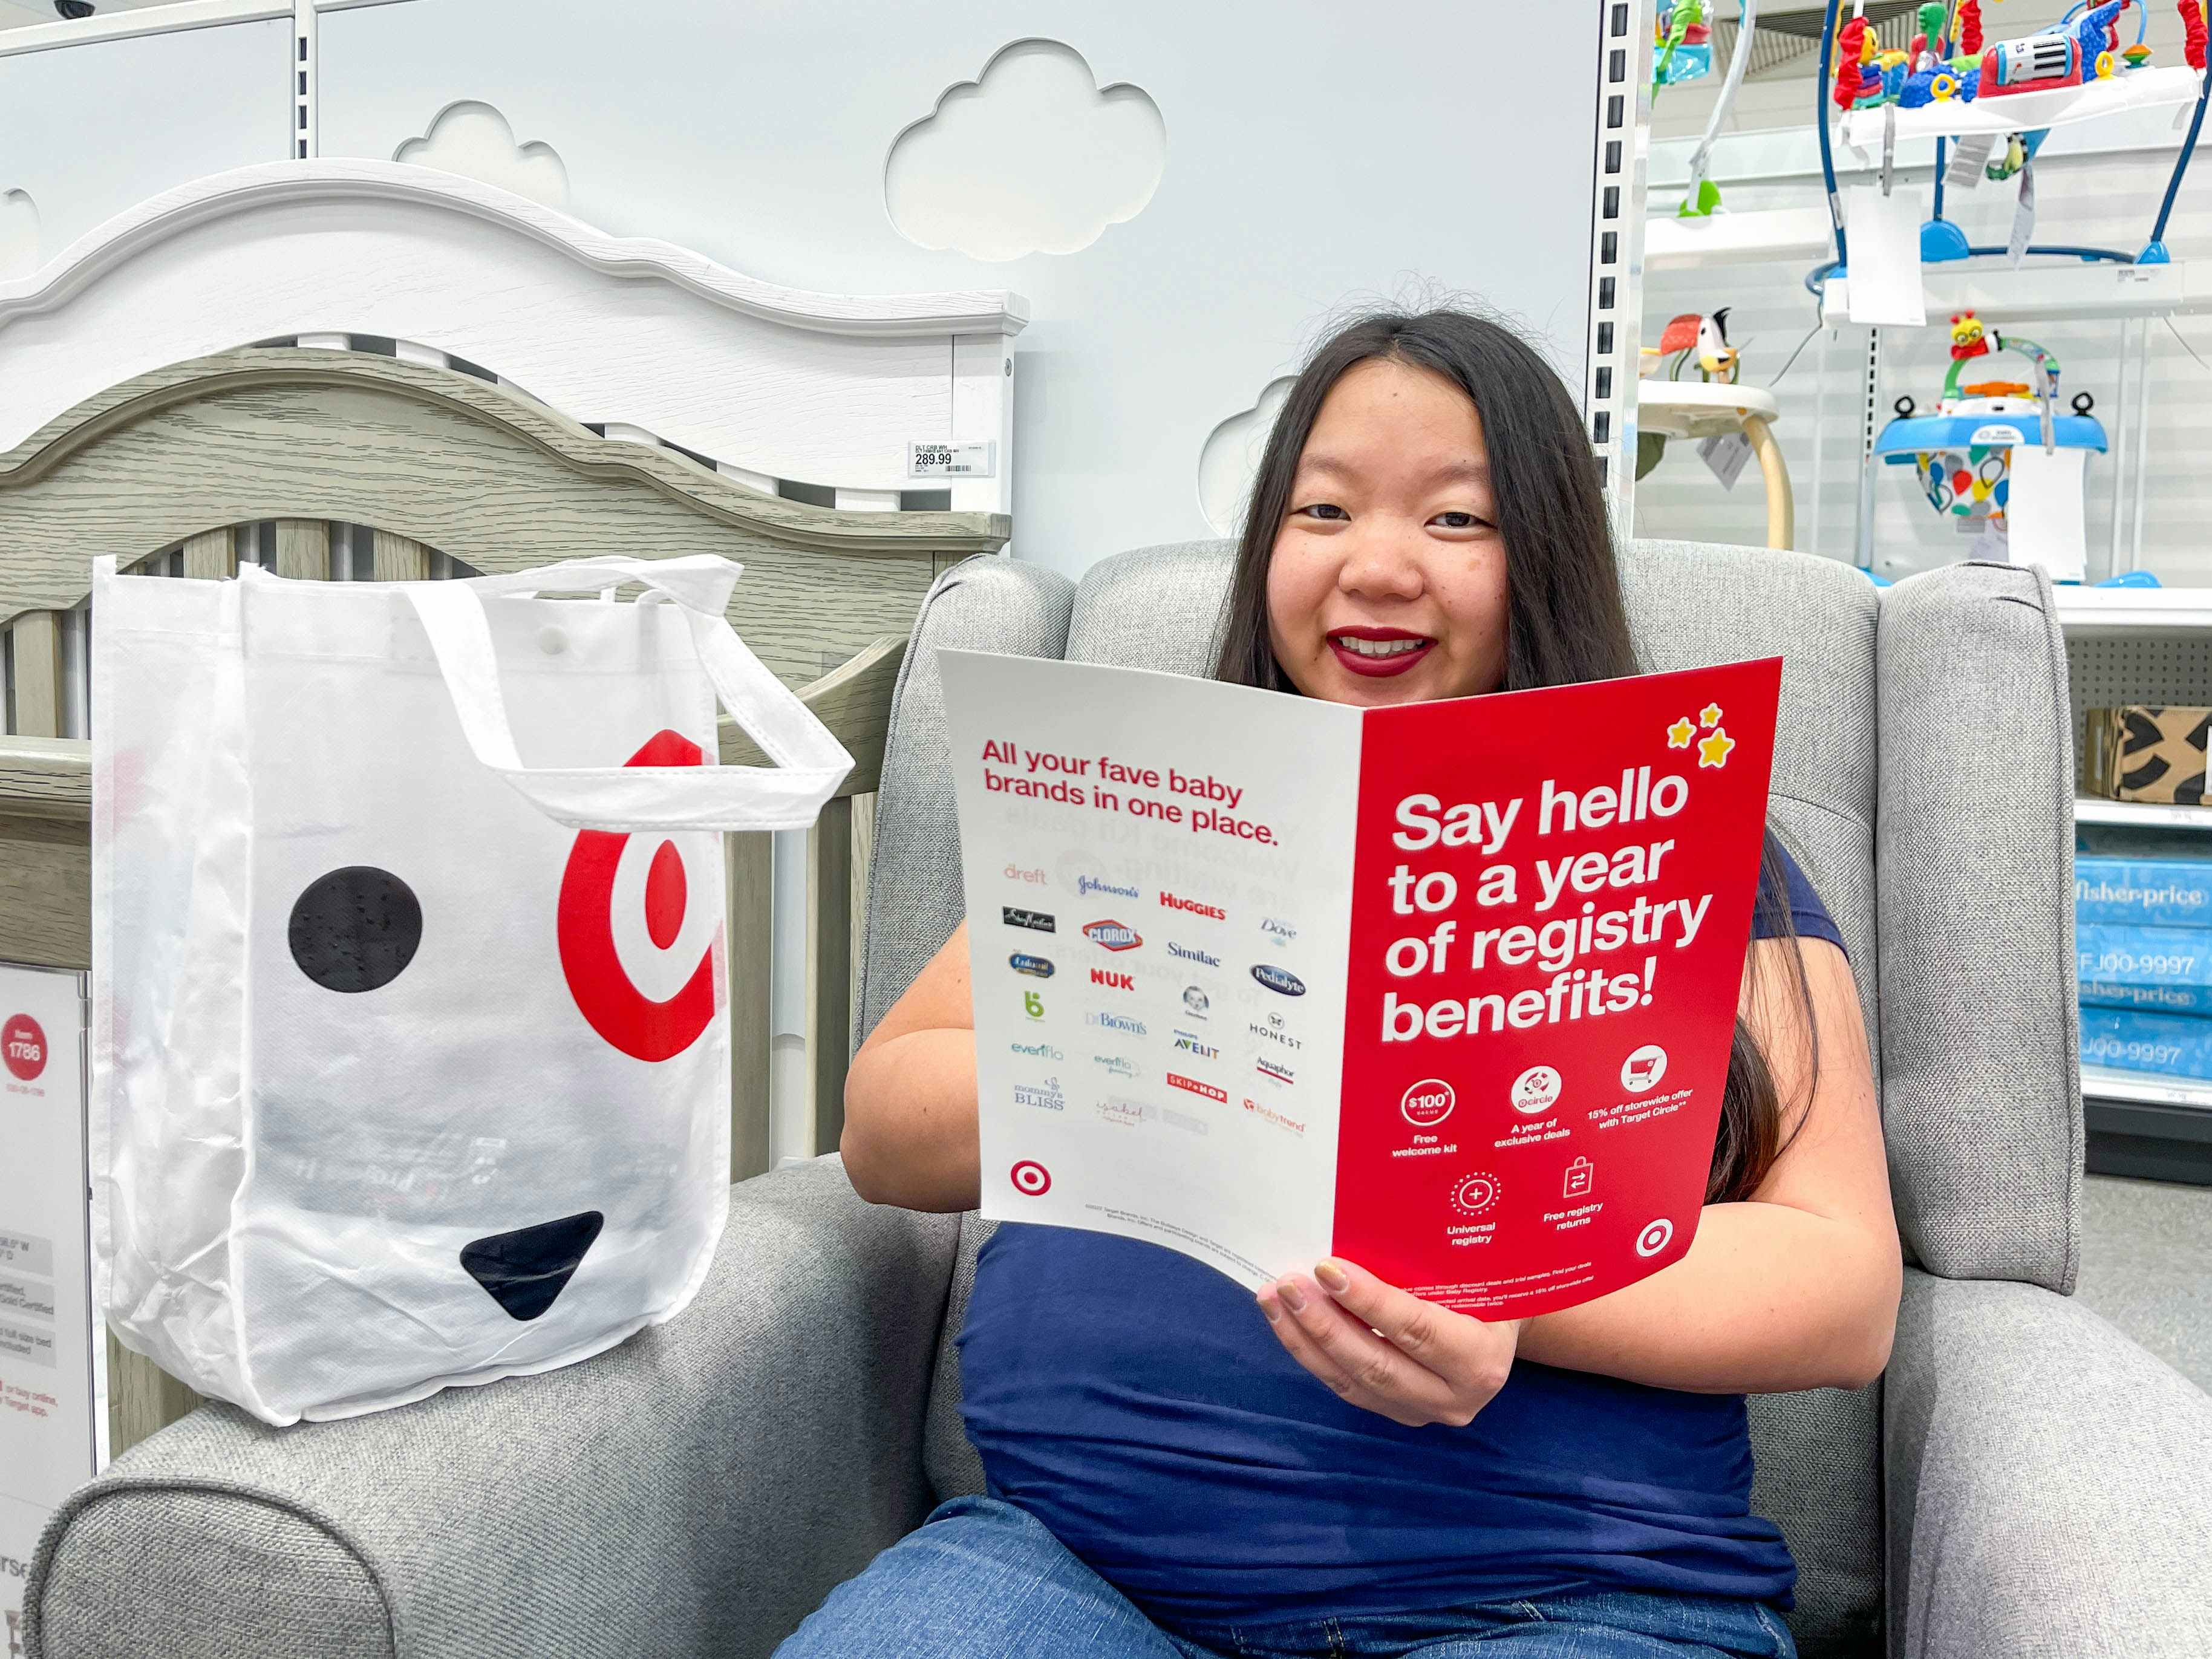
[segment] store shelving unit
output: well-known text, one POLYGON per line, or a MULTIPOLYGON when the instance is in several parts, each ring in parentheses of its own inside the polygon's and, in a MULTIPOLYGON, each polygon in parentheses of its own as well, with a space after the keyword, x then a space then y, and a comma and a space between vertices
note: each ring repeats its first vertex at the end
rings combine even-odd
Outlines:
MULTIPOLYGON (((2126 703, 2212 704, 2212 588, 2112 588, 2061 586, 2056 593, 2069 659, 2071 708, 2078 755, 2084 708, 2126 703)), ((2212 1184, 2212 1083, 2084 1065, 2081 1071, 2090 1168, 2095 1172, 2212 1184)), ((2206 852, 2212 854, 2212 808, 2121 802, 2077 795, 2074 815, 2077 823, 2188 832, 2203 836, 2206 852)))

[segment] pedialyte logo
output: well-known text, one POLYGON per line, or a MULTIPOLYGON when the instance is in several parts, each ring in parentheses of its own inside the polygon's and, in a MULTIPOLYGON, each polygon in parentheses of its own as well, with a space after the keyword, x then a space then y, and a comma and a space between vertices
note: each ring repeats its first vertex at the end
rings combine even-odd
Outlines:
MULTIPOLYGON (((713 883, 687 878, 687 860, 720 859, 719 836, 692 835, 684 837, 586 830, 578 832, 564 870, 557 902, 556 938, 561 968, 579 1012, 595 1032, 617 1050, 643 1061, 660 1061, 684 1052, 704 1032, 715 1016, 723 933, 713 883)), ((631 767, 682 767, 704 764, 701 747, 671 729, 656 733, 623 763, 631 767)))
POLYGON ((1250 969, 1253 978, 1267 989, 1288 996, 1303 996, 1307 988, 1296 975, 1273 963, 1254 964, 1250 969))
POLYGON ((1009 957, 1010 966, 1017 972, 1042 978, 1051 977, 1055 970, 1053 962, 1041 957, 1022 953, 1014 953, 1009 957))
POLYGON ((1085 936, 1103 948, 1114 951, 1130 950, 1142 945, 1142 938, 1133 927, 1118 921, 1108 919, 1087 923, 1082 930, 1085 936))

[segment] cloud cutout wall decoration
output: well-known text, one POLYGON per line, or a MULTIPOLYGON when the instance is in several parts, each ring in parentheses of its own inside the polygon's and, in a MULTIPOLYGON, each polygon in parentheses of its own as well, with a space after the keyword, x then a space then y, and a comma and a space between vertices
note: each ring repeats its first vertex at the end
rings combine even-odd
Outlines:
POLYGON ((1057 40, 1028 40, 1008 45, 990 58, 976 81, 957 84, 941 94, 933 112, 900 132, 885 156, 884 193, 890 218, 901 234, 925 249, 958 251, 981 261, 1003 262, 1036 252, 1073 253, 1095 242, 1109 226, 1132 219, 1152 200, 1165 167, 1167 135, 1158 106, 1144 89, 1128 82, 1100 88, 1085 58, 1057 40))
POLYGON ((0 190, 0 281, 27 274, 38 265, 40 242, 40 218, 32 197, 19 189, 0 190))
POLYGON ((558 210, 568 201, 568 184, 565 166, 552 147, 540 141, 517 145, 510 122, 496 107, 477 100, 462 100, 446 106, 433 120, 426 135, 403 142, 392 159, 473 178, 558 210))
POLYGON ((1295 379, 1287 375, 1270 382, 1250 407, 1218 423, 1202 447, 1198 468, 1198 493, 1201 512, 1218 536, 1235 537, 1240 531, 1247 500, 1267 438, 1295 379))

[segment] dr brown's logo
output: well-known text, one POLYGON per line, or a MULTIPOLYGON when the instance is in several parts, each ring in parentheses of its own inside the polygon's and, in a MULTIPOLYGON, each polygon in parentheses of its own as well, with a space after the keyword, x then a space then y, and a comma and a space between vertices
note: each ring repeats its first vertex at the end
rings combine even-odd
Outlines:
MULTIPOLYGON (((723 945, 719 921, 689 978, 665 1000, 654 1000, 640 990, 623 964, 617 944, 617 927, 635 935, 635 917, 616 917, 618 885, 617 878, 631 833, 588 830, 579 831, 563 875, 557 908, 557 939, 562 970, 579 1011, 594 1030, 617 1049, 647 1062, 659 1061, 684 1052, 704 1032, 715 1013, 714 962, 723 945)), ((651 950, 666 951, 677 943, 689 915, 690 897, 682 857, 674 842, 663 840, 653 854, 639 892, 623 895, 641 909, 642 931, 651 950)), ((694 766, 704 763, 703 750, 678 733, 664 729, 624 763, 632 766, 694 766)))
POLYGON ((10 1016, 0 1028, 0 1060, 16 1079, 27 1082, 36 1079, 45 1069, 50 1052, 45 1034, 35 1020, 26 1013, 10 1016))

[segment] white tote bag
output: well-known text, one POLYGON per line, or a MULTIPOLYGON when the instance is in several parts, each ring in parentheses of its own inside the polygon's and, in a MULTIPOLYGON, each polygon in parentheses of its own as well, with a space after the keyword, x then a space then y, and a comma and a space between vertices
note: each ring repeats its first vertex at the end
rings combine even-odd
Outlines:
POLYGON ((703 1279, 726 1217, 730 1102, 722 831, 805 828, 851 769, 851 757, 741 643, 723 618, 738 565, 700 556, 663 561, 606 557, 468 580, 358 585, 283 580, 249 567, 233 582, 122 576, 98 561, 93 605, 94 1227, 101 1301, 120 1340, 193 1386, 275 1424, 344 1416, 586 1358, 682 1310, 703 1279), (719 767, 717 700, 778 765, 719 767), (629 584, 648 590, 637 605, 535 597, 629 584))

